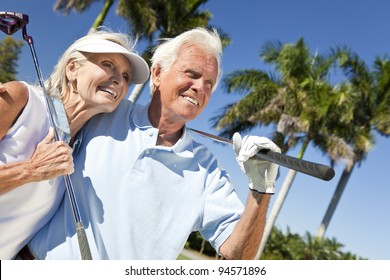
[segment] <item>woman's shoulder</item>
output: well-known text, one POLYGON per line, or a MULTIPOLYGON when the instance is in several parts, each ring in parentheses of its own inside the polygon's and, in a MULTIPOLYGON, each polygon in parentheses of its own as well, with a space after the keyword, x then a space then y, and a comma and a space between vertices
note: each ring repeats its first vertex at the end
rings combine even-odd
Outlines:
POLYGON ((2 123, 0 127, 0 139, 2 139, 17 120, 20 115, 25 107, 28 101, 29 97, 29 90, 27 84, 17 81, 12 81, 1 85, 2 89, 0 93, 0 112, 2 112, 2 123))
POLYGON ((19 81, 11 81, 4 84, 2 85, 5 87, 5 91, 1 93, 3 98, 7 98, 10 102, 10 106, 16 106, 20 108, 23 108, 27 102, 28 101, 29 91, 27 84, 23 82, 19 81))

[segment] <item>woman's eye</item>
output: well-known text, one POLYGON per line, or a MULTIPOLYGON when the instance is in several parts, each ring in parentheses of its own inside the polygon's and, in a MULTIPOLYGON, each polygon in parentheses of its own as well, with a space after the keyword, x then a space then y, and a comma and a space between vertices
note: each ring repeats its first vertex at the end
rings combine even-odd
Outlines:
POLYGON ((124 74, 123 75, 124 80, 128 83, 130 83, 130 75, 129 75, 126 73, 124 74))
POLYGON ((103 66, 111 68, 113 67, 113 63, 110 61, 103 61, 102 64, 103 66))

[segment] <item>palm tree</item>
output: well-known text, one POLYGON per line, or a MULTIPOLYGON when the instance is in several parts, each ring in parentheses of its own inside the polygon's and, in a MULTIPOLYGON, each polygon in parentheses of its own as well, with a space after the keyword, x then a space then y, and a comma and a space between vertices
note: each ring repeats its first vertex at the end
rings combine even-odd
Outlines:
POLYGON ((381 58, 377 58, 374 63, 374 69, 373 74, 375 82, 374 93, 375 91, 375 104, 372 122, 371 122, 377 132, 381 135, 387 137, 390 135, 390 62, 389 58, 386 56, 381 58))
POLYGON ((270 237, 264 252, 264 257, 261 259, 278 260, 289 260, 300 259, 298 254, 305 246, 305 245, 301 237, 297 234, 292 234, 289 228, 287 226, 287 232, 283 233, 282 231, 275 227, 273 227, 270 237))
POLYGON ((292 234, 288 227, 286 233, 284 233, 276 227, 274 227, 261 259, 270 260, 348 260, 357 259, 356 255, 352 254, 349 252, 345 253, 340 250, 345 246, 338 242, 335 238, 329 239, 325 239, 314 237, 307 231, 302 237, 297 234, 292 234))
MULTIPOLYGON (((329 81, 329 73, 336 65, 342 53, 341 51, 331 51, 328 55, 311 54, 302 37, 295 45, 289 44, 283 45, 279 42, 266 42, 260 54, 264 61, 274 66, 279 75, 270 75, 262 71, 250 70, 236 71, 226 77, 225 84, 228 93, 235 91, 247 95, 237 103, 229 105, 225 108, 222 114, 213 118, 214 126, 221 131, 220 135, 230 137, 236 131, 247 131, 257 126, 268 125, 275 125, 273 140, 285 152, 298 144, 302 143, 298 158, 302 158, 307 147, 311 142, 317 147, 329 153, 334 161, 350 155, 350 150, 346 142, 336 134, 329 134, 327 127, 327 117, 339 101, 343 89, 332 86, 329 81), (332 141, 326 142, 322 140, 331 138, 337 142, 337 147, 332 141)), ((296 175, 296 171, 289 170, 266 224, 257 258, 259 258, 265 246, 281 207, 296 175)))
POLYGON ((346 165, 344 170, 324 217, 317 231, 316 237, 323 238, 349 179, 356 164, 361 164, 376 141, 372 131, 376 131, 381 135, 386 137, 390 135, 390 62, 386 57, 382 58, 377 58, 374 63, 374 71, 371 73, 365 63, 361 61, 357 54, 350 52, 341 65, 346 74, 349 79, 352 90, 349 100, 355 101, 355 106, 349 106, 354 110, 351 112, 353 116, 348 122, 342 131, 348 133, 342 137, 347 139, 353 147, 354 157, 351 163, 346 165))
POLYGON ((339 243, 335 238, 331 239, 325 239, 314 237, 307 231, 304 238, 306 245, 302 253, 301 259, 308 260, 335 260, 342 259, 343 255, 340 250, 343 246, 343 244, 339 243))
POLYGON ((19 57, 21 52, 21 47, 25 44, 21 40, 15 41, 11 36, 7 36, 2 40, 0 42, 0 82, 5 82, 9 81, 14 80, 17 73, 16 69, 17 63, 19 57))

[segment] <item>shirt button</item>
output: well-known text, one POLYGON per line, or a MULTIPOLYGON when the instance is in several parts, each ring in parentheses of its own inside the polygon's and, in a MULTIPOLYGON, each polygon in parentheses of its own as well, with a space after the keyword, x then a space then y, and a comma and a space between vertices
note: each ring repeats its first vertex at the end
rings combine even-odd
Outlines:
POLYGON ((151 152, 149 150, 145 150, 145 154, 149 155, 148 154, 151 152))
POLYGON ((149 131, 148 134, 151 138, 153 135, 153 131, 149 131))

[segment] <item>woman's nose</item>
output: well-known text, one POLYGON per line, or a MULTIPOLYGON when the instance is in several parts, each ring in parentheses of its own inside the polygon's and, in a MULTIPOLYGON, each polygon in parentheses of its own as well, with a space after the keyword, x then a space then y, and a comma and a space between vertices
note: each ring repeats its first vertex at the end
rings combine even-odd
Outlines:
POLYGON ((113 72, 110 79, 112 83, 113 82, 115 84, 120 84, 122 76, 121 78, 121 76, 117 71, 113 71, 113 72))

